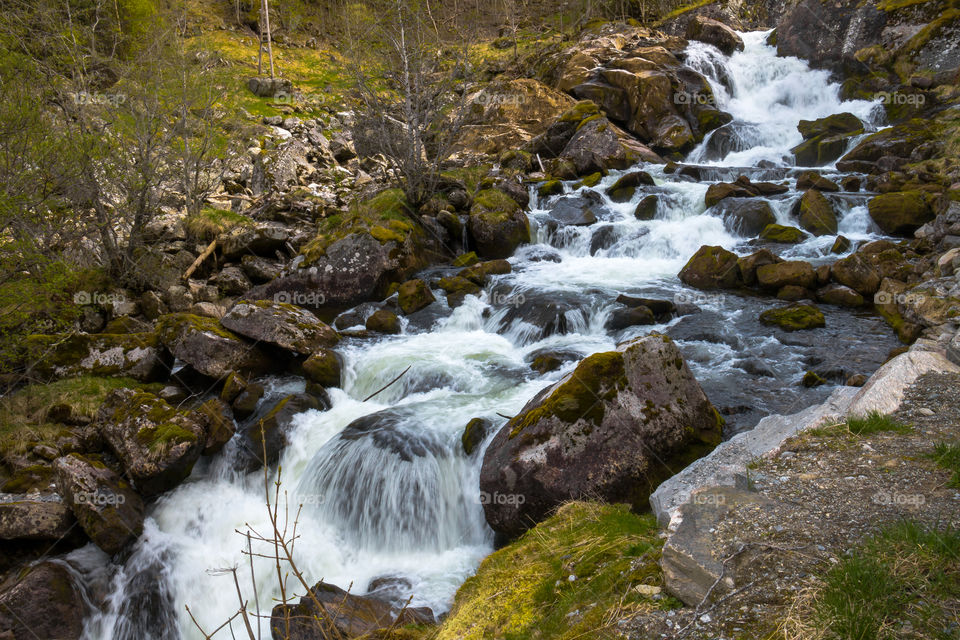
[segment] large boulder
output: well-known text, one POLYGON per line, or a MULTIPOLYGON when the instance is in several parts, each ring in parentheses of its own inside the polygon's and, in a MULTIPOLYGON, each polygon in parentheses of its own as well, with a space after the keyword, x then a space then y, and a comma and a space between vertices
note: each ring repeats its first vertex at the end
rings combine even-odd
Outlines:
POLYGON ((143 501, 124 479, 99 461, 76 454, 72 454, 57 459, 54 464, 58 489, 64 500, 71 508, 84 531, 96 545, 111 555, 118 553, 139 537, 143 527, 144 509, 143 501))
POLYGON ((795 56, 808 60, 814 68, 824 68, 837 72, 850 71, 863 72, 863 64, 856 56, 859 50, 881 41, 881 34, 886 24, 887 14, 871 1, 856 4, 844 3, 823 3, 818 0, 801 0, 788 8, 777 25, 776 33, 778 54, 782 56, 795 56))
POLYGON ((147 382, 161 380, 168 376, 173 363, 171 356, 153 333, 126 333, 122 334, 83 334, 37 335, 28 336, 26 340, 26 355, 31 374, 45 380, 86 375, 97 376, 124 376, 147 382))
POLYGON ((220 321, 225 328, 235 333, 258 342, 268 343, 301 355, 308 355, 320 348, 334 346, 341 338, 336 331, 321 321, 311 312, 303 308, 286 303, 259 300, 254 302, 242 301, 234 305, 223 317, 220 321))
POLYGON ((426 283, 421 279, 414 279, 404 283, 399 287, 398 294, 398 303, 404 314, 408 315, 416 312, 428 306, 436 300, 426 283))
POLYGON ((838 232, 838 220, 832 204, 821 192, 815 189, 806 191, 796 205, 795 213, 802 228, 815 235, 832 235, 838 232))
POLYGON ((284 249, 291 237, 290 229, 277 223, 260 223, 256 224, 239 225, 222 235, 218 240, 225 260, 237 260, 246 255, 275 257, 276 251, 284 249))
POLYGON ((770 204, 766 200, 751 198, 728 198, 721 201, 716 207, 716 211, 724 220, 725 226, 730 230, 744 237, 756 237, 768 226, 776 223, 776 216, 770 204))
POLYGON ((510 257, 519 245, 530 242, 530 234, 529 223, 526 215, 515 201, 498 189, 486 189, 477 194, 470 212, 468 228, 479 255, 485 258, 498 259, 510 257))
POLYGON ((831 266, 831 276, 833 280, 854 290, 864 296, 871 296, 878 291, 881 283, 881 278, 869 260, 859 253, 855 253, 839 260, 831 266))
POLYGON ((600 171, 615 169, 625 169, 636 163, 640 158, 636 153, 624 145, 614 126, 606 118, 599 117, 582 122, 559 156, 571 161, 578 175, 587 175, 600 171))
POLYGON ((869 215, 884 233, 892 235, 909 235, 928 222, 932 221, 935 216, 924 193, 919 191, 906 191, 881 194, 873 197, 868 204, 869 215))
POLYGON ((728 55, 732 55, 735 51, 744 51, 744 42, 736 32, 725 24, 713 19, 698 15, 688 22, 686 33, 688 39, 701 41, 713 45, 728 55))
POLYGON ((234 371, 242 372, 266 370, 270 364, 269 359, 258 346, 249 342, 225 328, 214 319, 183 313, 163 315, 157 322, 157 335, 169 351, 180 360, 202 375, 217 379, 224 378, 234 371))
POLYGON ((145 497, 151 497, 173 488, 188 476, 206 443, 206 434, 201 421, 192 413, 176 409, 160 398, 148 392, 129 389, 117 389, 106 398, 97 415, 97 426, 105 441, 120 462, 139 493, 145 497))
POLYGON ((88 612, 83 595, 73 581, 70 569, 62 562, 45 561, 13 574, 0 586, 0 637, 11 640, 77 640, 82 636, 84 619, 88 612))
POLYGON ((5 495, 0 502, 0 539, 9 540, 59 540, 67 536, 76 522, 71 510, 57 494, 42 494, 31 496, 16 496, 11 499, 5 495))
POLYGON ((787 306, 766 310, 760 314, 760 321, 764 324, 778 327, 786 331, 792 331, 805 330, 825 327, 825 317, 821 311, 812 305, 792 304, 787 306))
POLYGON ((320 582, 311 588, 312 596, 304 596, 295 604, 278 604, 272 610, 270 622, 272 637, 276 640, 316 640, 383 637, 374 634, 378 629, 400 627, 413 624, 431 624, 435 622, 432 611, 422 608, 402 608, 370 596, 356 596, 332 584, 320 582))
POLYGON ((485 453, 479 482, 487 521, 495 531, 515 536, 546 517, 550 511, 567 500, 588 498, 630 503, 640 508, 660 482, 713 448, 720 441, 723 422, 690 372, 675 344, 666 336, 655 334, 623 344, 615 351, 595 354, 584 359, 570 375, 537 395, 497 433, 485 453))
POLYGON ((831 163, 841 157, 845 152, 849 139, 864 132, 863 124, 857 117, 850 113, 844 112, 813 121, 801 120, 797 127, 805 141, 790 150, 794 153, 798 166, 819 166, 831 163))
POLYGON ((796 286, 809 289, 815 285, 817 281, 815 271, 810 263, 803 261, 784 261, 757 267, 756 272, 757 281, 762 288, 773 290, 778 290, 785 286, 796 286))
POLYGON ((738 257, 733 253, 718 246, 708 246, 704 245, 696 252, 678 274, 681 281, 690 286, 704 290, 736 288, 741 282, 738 257))

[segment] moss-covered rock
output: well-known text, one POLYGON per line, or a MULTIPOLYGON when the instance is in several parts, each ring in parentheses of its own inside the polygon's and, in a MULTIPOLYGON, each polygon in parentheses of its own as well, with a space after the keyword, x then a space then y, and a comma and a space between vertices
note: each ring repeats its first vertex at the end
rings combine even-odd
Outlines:
POLYGON ((232 372, 258 372, 270 368, 270 360, 257 345, 251 343, 223 327, 217 320, 185 313, 163 315, 157 322, 157 335, 165 347, 175 356, 200 374, 213 378, 225 378, 232 372))
POLYGON ((71 571, 64 562, 44 561, 11 573, 7 578, 0 593, 0 633, 11 640, 61 639, 68 640, 80 638, 83 634, 87 606, 84 595, 79 586, 75 585, 71 571))
POLYGON ((696 252, 679 273, 680 280, 688 285, 702 290, 725 289, 735 288, 741 283, 736 254, 717 246, 708 246, 704 245, 696 252))
POLYGON ((801 242, 805 239, 806 234, 798 228, 776 224, 768 224, 760 234, 760 238, 772 242, 787 244, 796 244, 801 242))
POLYGON ((582 361, 571 375, 534 397, 494 438, 486 452, 481 470, 480 487, 484 495, 493 496, 483 504, 487 520, 494 530, 510 535, 519 534, 566 500, 591 495, 613 502, 626 502, 643 509, 651 491, 670 473, 663 467, 680 468, 713 448, 720 440, 723 421, 704 395, 673 342, 665 336, 655 334, 623 344, 615 351, 591 355, 582 361))
POLYGON ((154 333, 106 334, 74 334, 33 335, 26 338, 26 359, 32 375, 45 380, 83 376, 123 376, 146 382, 166 379, 174 362, 154 333))
POLYGON ((211 398, 198 407, 194 415, 197 422, 201 424, 205 437, 202 455, 212 455, 218 453, 234 435, 236 431, 236 425, 232 411, 229 404, 218 398, 211 398))
POLYGON ((655 184, 653 178, 647 173, 643 171, 635 171, 624 174, 615 183, 608 188, 607 195, 615 202, 626 202, 630 200, 636 191, 637 187, 645 185, 651 186, 655 184))
POLYGON ((274 405, 267 414, 243 431, 243 436, 248 457, 249 468, 255 468, 276 463, 282 451, 288 445, 288 435, 295 416, 309 410, 319 410, 327 408, 315 397, 306 393, 288 395, 274 405))
POLYGON ((341 386, 342 364, 339 355, 331 349, 320 349, 306 360, 302 365, 303 370, 308 379, 326 388, 331 387, 337 387, 341 386))
POLYGON ((539 197, 544 198, 563 193, 564 188, 563 183, 559 180, 553 179, 555 180, 549 180, 539 185, 537 190, 539 197))
POLYGON ((48 494, 39 498, 28 497, 0 502, 0 540, 37 540, 58 541, 66 537, 76 524, 73 512, 54 495, 48 494))
POLYGON ((865 299, 861 294, 849 287, 836 283, 825 286, 816 292, 817 299, 822 302, 839 306, 850 307, 859 307, 865 305, 865 299))
POLYGON ((498 161, 502 168, 525 172, 530 170, 532 166, 532 155, 527 151, 512 149, 501 154, 498 161))
POLYGON ((737 265, 741 279, 746 286, 753 286, 757 284, 757 269, 762 266, 783 262, 783 260, 767 249, 762 249, 747 256, 742 257, 737 260, 737 265))
POLYGON ((650 194, 641 199, 634 211, 635 218, 642 221, 653 220, 656 216, 658 209, 659 199, 657 195, 650 194))
POLYGON ((143 527, 144 507, 142 499, 124 479, 100 462, 77 454, 71 454, 57 459, 54 464, 57 480, 58 491, 65 501, 71 508, 84 531, 94 543, 110 555, 116 554, 139 537, 143 527))
POLYGON ((512 268, 509 262, 504 259, 500 259, 482 262, 467 268, 461 271, 458 276, 464 278, 482 286, 487 282, 490 276, 495 275, 502 275, 511 273, 512 268))
POLYGON ((826 327, 825 318, 822 312, 812 305, 793 304, 785 307, 770 309, 761 313, 760 319, 763 324, 775 326, 787 331, 805 330, 826 327))
POLYGON ((852 245, 851 241, 844 236, 838 235, 832 246, 831 245, 830 253, 835 254, 841 254, 849 251, 852 245))
POLYGON ((282 302, 260 300, 251 302, 245 301, 238 302, 226 313, 220 321, 225 328, 237 334, 256 341, 274 345, 297 354, 307 355, 320 348, 334 346, 340 339, 339 334, 306 309, 282 302))
POLYGON ((461 443, 464 451, 468 456, 472 455, 476 449, 483 441, 493 428, 493 424, 488 420, 484 418, 472 418, 464 428, 461 438, 461 443))
POLYGON ((174 408, 158 397, 148 392, 124 389, 113 392, 106 400, 97 415, 97 427, 107 444, 117 457, 139 493, 147 498, 173 488, 188 476, 206 443, 206 434, 204 427, 194 414, 174 408))
POLYGON ((831 267, 831 277, 836 282, 851 288, 864 296, 872 296, 878 289, 881 283, 881 279, 879 274, 868 259, 858 252, 837 261, 831 267))
POLYGON ((455 267, 460 267, 462 268, 472 266, 480 261, 479 258, 475 252, 472 251, 456 257, 451 264, 455 267))
POLYGON ((803 261, 782 261, 771 264, 767 264, 757 267, 756 274, 758 283, 762 288, 775 291, 790 285, 809 289, 815 285, 817 281, 815 271, 810 263, 803 261))
POLYGON ((868 206, 869 215, 878 226, 886 233, 892 235, 910 235, 921 226, 934 218, 934 214, 928 202, 927 195, 919 191, 905 191, 881 194, 874 197, 869 201, 868 206))
POLYGON ((477 194, 470 212, 468 228, 479 255, 485 258, 500 259, 510 257, 519 245, 530 241, 529 221, 518 204, 499 189, 486 189, 477 194))
POLYGON ((797 204, 794 214, 798 217, 799 225, 807 231, 816 236, 837 234, 838 228, 838 219, 832 203, 819 191, 815 189, 811 189, 805 192, 797 204))
POLYGON ((414 313, 428 306, 436 300, 429 288, 423 280, 419 279, 414 279, 401 284, 398 290, 398 301, 401 311, 406 315, 414 313))
POLYGON ((840 190, 840 186, 834 182, 826 178, 814 171, 805 171, 797 176, 797 189, 804 190, 812 188, 822 192, 836 192, 840 190))
POLYGON ((589 175, 585 176, 579 181, 574 185, 574 188, 587 187, 593 187, 597 185, 602 180, 603 176, 603 172, 596 172, 589 175))
POLYGON ((387 334, 399 334, 401 331, 401 325, 400 320, 397 315, 390 311, 385 309, 381 309, 376 311, 367 318, 365 324, 366 330, 387 334))

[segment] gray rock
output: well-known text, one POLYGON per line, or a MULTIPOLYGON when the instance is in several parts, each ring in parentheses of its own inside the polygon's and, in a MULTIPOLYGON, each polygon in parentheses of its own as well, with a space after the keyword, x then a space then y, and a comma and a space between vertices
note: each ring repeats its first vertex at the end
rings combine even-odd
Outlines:
POLYGON ((26 341, 27 360, 32 374, 43 379, 70 377, 83 375, 106 376, 125 376, 144 381, 153 381, 162 379, 168 375, 173 361, 153 333, 129 333, 125 334, 99 334, 39 335, 29 336, 26 341))
POLYGON ((235 260, 244 255, 256 255, 274 257, 275 252, 284 248, 292 235, 288 228, 276 223, 262 223, 254 225, 239 225, 220 237, 223 255, 225 260, 235 260))
POLYGON ((884 414, 890 414, 897 410, 903 400, 905 391, 922 375, 928 373, 960 373, 960 367, 939 353, 914 349, 899 355, 882 366, 857 393, 848 408, 847 413, 852 416, 862 416, 874 411, 884 414))
POLYGON ((304 355, 309 355, 321 348, 334 346, 340 338, 336 331, 318 319, 310 312, 302 308, 289 304, 261 300, 254 302, 242 301, 233 306, 221 320, 222 325, 233 332, 251 339, 275 345, 287 350, 304 355))
POLYGON ((270 360, 259 347, 246 341, 239 336, 225 329, 216 320, 188 314, 170 314, 160 318, 157 322, 157 334, 160 340, 174 356, 191 367, 200 374, 213 378, 222 378, 233 372, 263 371, 270 367, 270 360))
POLYGON ((218 290, 225 296, 234 296, 241 295, 250 289, 253 285, 244 272, 239 267, 231 266, 223 269, 216 277, 216 282, 218 290))
POLYGON ((949 360, 956 365, 960 365, 960 331, 958 331, 951 340, 948 345, 946 351, 946 355, 949 360))
POLYGON ((10 496, 0 495, 0 539, 12 540, 16 539, 37 540, 59 540, 68 534, 75 521, 72 511, 56 493, 37 496, 10 496))
POLYGON ((70 571, 62 561, 45 561, 22 570, 12 577, 0 594, 0 637, 12 640, 37 640, 41 639, 72 640, 81 638, 87 607, 80 591, 74 584, 70 571))

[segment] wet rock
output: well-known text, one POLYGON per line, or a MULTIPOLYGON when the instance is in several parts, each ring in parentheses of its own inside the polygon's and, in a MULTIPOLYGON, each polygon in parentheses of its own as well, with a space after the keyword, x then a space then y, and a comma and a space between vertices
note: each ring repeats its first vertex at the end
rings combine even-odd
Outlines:
POLYGON ((784 261, 767 249, 762 249, 754 253, 737 259, 738 269, 741 279, 746 286, 753 286, 757 284, 757 269, 762 266, 776 264, 784 261))
POLYGON ((145 497, 157 495, 175 487, 188 476, 206 443, 206 433, 194 414, 176 409, 151 393, 129 389, 118 389, 109 395, 97 413, 97 427, 107 444, 117 457, 139 493, 145 497))
POLYGON ((271 632, 275 640, 320 640, 328 638, 358 638, 385 628, 401 628, 406 625, 417 624, 434 624, 434 618, 429 609, 404 609, 372 597, 353 595, 331 584, 320 582, 311 588, 312 596, 303 596, 297 604, 279 604, 273 608, 270 621, 271 632), (323 610, 317 610, 317 602, 323 610), (319 620, 324 620, 325 628, 319 620))
POLYGON ((763 288, 771 290, 778 290, 782 287, 789 285, 799 286, 808 289, 814 287, 817 281, 813 267, 805 261, 784 261, 776 263, 759 266, 756 271, 758 284, 763 288))
POLYGON ((761 233, 766 227, 776 222, 776 217, 769 203, 765 200, 736 198, 728 198, 721 201, 716 207, 719 214, 724 220, 725 226, 730 230, 744 237, 754 237, 761 233))
POLYGON ((836 192, 840 190, 840 186, 834 182, 822 176, 818 173, 814 171, 806 171, 797 176, 797 190, 815 189, 821 192, 836 192))
POLYGON ((801 227, 816 236, 836 234, 838 229, 838 219, 832 203, 816 189, 811 189, 805 192, 797 204, 794 213, 798 218, 801 227))
POLYGON ((484 455, 480 483, 481 492, 504 498, 489 500, 484 505, 487 521, 495 531, 515 536, 546 517, 553 508, 568 500, 589 496, 613 502, 628 502, 640 506, 661 480, 719 443, 723 422, 694 379, 673 342, 664 336, 656 334, 623 344, 616 351, 592 355, 583 360, 572 374, 537 395, 497 433, 484 455))
POLYGON ((703 290, 735 288, 740 282, 740 272, 738 268, 738 258, 735 254, 718 246, 703 246, 691 258, 679 273, 679 279, 687 285, 703 290))
POLYGON ((326 388, 341 386, 342 365, 341 360, 337 353, 329 349, 320 349, 306 360, 302 365, 303 370, 308 379, 326 388))
POLYGON ((804 241, 806 234, 798 228, 776 224, 768 224, 760 234, 760 238, 767 241, 785 244, 796 244, 804 241))
POLYGON ((870 262, 859 253, 855 253, 832 264, 831 275, 836 282, 846 286, 867 297, 871 296, 879 289, 881 278, 870 262))
POLYGON ((826 326, 824 315, 820 310, 811 305, 793 304, 785 307, 770 309, 761 313, 760 318, 761 323, 778 327, 787 331, 807 330, 826 326))
POLYGON ((486 189, 477 194, 470 212, 468 228, 479 255, 489 259, 500 259, 510 257, 519 245, 530 242, 530 233, 528 220, 518 204, 501 191, 494 189, 486 189))
POLYGON ((380 309, 372 314, 365 322, 365 328, 370 331, 387 334, 399 334, 401 331, 401 324, 397 315, 385 309, 380 309))
POLYGON ((70 531, 75 523, 75 518, 69 506, 64 504, 59 495, 47 494, 18 497, 14 499, 0 501, 0 539, 9 540, 44 540, 55 541, 64 538, 70 531))
POLYGON ((243 420, 253 415, 260 401, 265 393, 265 388, 261 383, 252 382, 245 384, 243 388, 231 403, 231 407, 237 420, 243 420))
POLYGON ((636 219, 644 221, 649 220, 653 220, 656 216, 658 209, 659 197, 651 194, 642 198, 638 204, 634 212, 636 219))
POLYGON ((615 301, 630 308, 643 307, 649 308, 657 318, 668 316, 676 312, 676 305, 670 300, 657 299, 631 296, 620 294, 615 301))
POLYGON ((844 236, 840 235, 836 239, 830 249, 830 253, 835 254, 841 254, 847 252, 851 248, 852 244, 850 240, 844 236))
POLYGON ((259 347, 246 341, 239 336, 226 329, 215 320, 189 314, 180 313, 163 316, 157 322, 157 334, 160 340, 172 354, 202 375, 213 378, 224 378, 232 372, 263 371, 269 367, 269 360, 259 347))
POLYGON ((874 197, 869 201, 868 207, 869 215, 878 226, 886 233, 892 235, 910 235, 924 224, 934 219, 934 214, 927 201, 924 193, 917 191, 906 191, 881 194, 874 197))
POLYGON ((320 348, 334 346, 340 338, 336 331, 318 319, 310 311, 287 303, 260 300, 255 302, 241 301, 234 305, 220 321, 225 328, 237 334, 256 341, 274 345, 294 353, 308 355, 320 348))
POLYGON ((636 191, 637 187, 645 185, 652 187, 655 183, 652 177, 647 173, 643 171, 634 171, 625 174, 618 179, 607 191, 607 195, 615 202, 626 202, 630 200, 636 191))
POLYGON ((295 416, 309 410, 319 410, 329 408, 312 395, 304 393, 288 395, 280 401, 262 418, 243 430, 243 447, 252 458, 250 462, 253 468, 276 463, 282 451, 288 444, 288 434, 295 416))
POLYGON ((563 193, 564 188, 561 180, 550 180, 541 184, 538 188, 538 196, 541 198, 545 198, 563 193))
POLYGON ((814 300, 814 294, 810 289, 794 285, 785 285, 778 290, 776 297, 780 300, 794 302, 802 300, 814 300))
POLYGON ((218 453, 234 435, 236 431, 236 425, 232 411, 229 405, 219 398, 211 398, 198 407, 194 417, 202 426, 205 437, 203 448, 201 454, 207 456, 218 453))
POLYGON ((841 179, 841 184, 843 191, 852 192, 859 192, 861 188, 861 179, 856 176, 846 176, 841 179))
POLYGON ((493 425, 491 421, 484 418, 473 418, 467 424, 464 429, 461 437, 461 441, 464 452, 469 456, 473 454, 476 449, 493 429, 493 425))
POLYGON ((697 15, 687 23, 686 35, 688 39, 701 41, 714 46, 727 55, 732 55, 735 51, 744 51, 744 43, 734 30, 719 21, 703 16, 697 15))
POLYGON ((45 561, 10 576, 0 588, 0 637, 16 640, 78 640, 82 635, 84 618, 87 613, 87 607, 79 590, 74 584, 70 571, 60 562, 45 561))
POLYGON ((588 226, 598 221, 593 209, 600 204, 599 199, 588 196, 577 196, 559 199, 551 208, 549 212, 550 219, 548 223, 564 226, 588 226))
POLYGON ((124 376, 147 382, 166 379, 174 362, 154 333, 129 333, 124 334, 80 334, 34 335, 26 337, 26 357, 31 374, 45 380, 86 375, 102 377, 107 376, 124 376))
POLYGON ((57 459, 54 464, 59 492, 70 507, 84 531, 94 543, 110 555, 115 555, 140 536, 143 526, 144 506, 140 497, 125 480, 100 462, 77 454, 71 454, 57 459))
POLYGON ((818 290, 816 294, 818 300, 824 303, 847 307, 859 307, 865 305, 865 300, 861 294, 849 287, 839 284, 830 284, 818 290))
POLYGON ((511 273, 512 268, 509 262, 503 259, 497 259, 478 263, 462 270, 458 275, 459 276, 473 282, 478 285, 485 285, 491 275, 501 275, 511 273))
POLYGON ((605 328, 610 331, 619 331, 632 326, 643 325, 650 325, 656 323, 653 311, 645 306, 638 306, 630 308, 622 309, 617 309, 612 312, 605 324, 605 328))

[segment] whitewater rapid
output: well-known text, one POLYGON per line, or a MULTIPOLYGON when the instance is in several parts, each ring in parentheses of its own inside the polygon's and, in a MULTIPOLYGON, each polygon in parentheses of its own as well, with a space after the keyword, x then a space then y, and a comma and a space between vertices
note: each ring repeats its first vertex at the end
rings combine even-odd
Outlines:
MULTIPOLYGON (((578 358, 614 347, 619 341, 654 330, 676 331, 685 356, 711 398, 741 393, 746 361, 769 369, 771 375, 756 378, 749 408, 759 414, 784 408, 811 356, 754 328, 756 309, 770 302, 696 293, 682 286, 675 275, 700 245, 719 245, 743 254, 755 250, 705 209, 703 198, 709 182, 735 178, 740 168, 751 168, 753 178, 794 181, 789 149, 801 141, 796 123, 848 110, 876 126, 874 102, 841 102, 838 86, 797 58, 779 58, 765 42, 767 32, 742 33, 746 49, 727 57, 709 45, 691 42, 685 63, 708 77, 720 108, 733 114, 738 148, 711 158, 709 137, 691 153, 687 161, 717 169, 701 183, 665 173, 663 165, 643 166, 656 180, 659 208, 655 220, 639 221, 632 214, 642 193, 626 204, 604 200, 598 224, 550 231, 549 210, 558 197, 538 202, 534 190, 530 218, 537 237, 510 260, 515 269, 451 312, 444 308, 426 328, 406 320, 402 335, 343 342, 344 386, 331 392, 332 409, 300 413, 280 462, 284 505, 300 513, 295 560, 311 585, 321 579, 362 595, 375 578, 397 577, 398 598, 440 612, 447 610, 457 589, 493 548, 493 535, 484 522, 478 486, 480 455, 466 456, 459 441, 467 421, 481 416, 499 427, 534 395, 572 370, 578 358), (620 292, 697 303, 702 312, 658 326, 611 332, 604 327, 620 292), (566 329, 548 335, 516 314, 523 303, 555 304, 566 329), (544 350, 574 353, 560 370, 542 376, 530 371, 530 359, 544 350), (409 367, 409 373, 371 401, 361 401, 409 367), (720 334, 720 340, 704 340, 700 331, 720 334)), ((251 571, 243 531, 269 532, 262 473, 242 474, 230 467, 229 449, 217 459, 198 464, 188 481, 152 504, 143 535, 126 561, 109 575, 94 569, 110 562, 90 544, 67 558, 82 578, 108 592, 106 610, 87 619, 86 639, 201 638, 187 614, 186 606, 208 631, 218 626, 240 608, 229 571, 235 567, 248 609, 255 609, 254 590, 264 617, 279 596, 272 560, 255 557, 251 571)), ((867 215, 863 197, 842 200, 841 233, 856 241, 878 237, 867 215)), ((834 238, 823 236, 782 250, 784 256, 823 262, 834 238)), ((305 387, 302 380, 271 378, 263 407, 305 387)), ((779 220, 786 224, 797 193, 770 200, 779 220)), ((603 193, 623 172, 611 172, 594 190, 603 193)), ((582 193, 568 183, 561 198, 582 193)), ((260 619, 264 637, 270 637, 266 618, 260 619)), ((265 546, 253 544, 253 552, 270 552, 265 546)))

